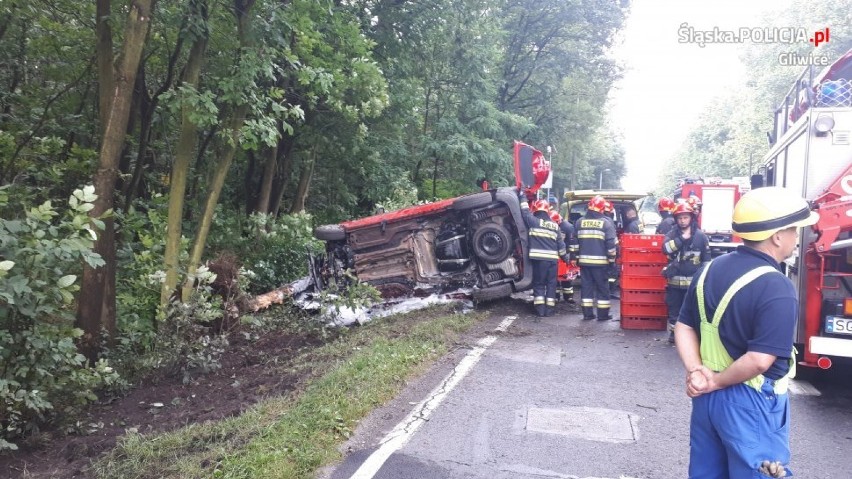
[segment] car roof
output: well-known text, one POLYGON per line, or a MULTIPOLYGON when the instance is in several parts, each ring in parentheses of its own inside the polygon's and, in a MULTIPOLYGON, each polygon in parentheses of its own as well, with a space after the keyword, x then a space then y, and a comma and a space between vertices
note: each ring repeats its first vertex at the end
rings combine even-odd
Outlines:
POLYGON ((595 196, 600 195, 609 200, 633 201, 647 196, 650 194, 646 192, 616 190, 598 190, 591 189, 587 190, 577 190, 565 192, 564 199, 568 201, 585 200, 589 200, 595 196))

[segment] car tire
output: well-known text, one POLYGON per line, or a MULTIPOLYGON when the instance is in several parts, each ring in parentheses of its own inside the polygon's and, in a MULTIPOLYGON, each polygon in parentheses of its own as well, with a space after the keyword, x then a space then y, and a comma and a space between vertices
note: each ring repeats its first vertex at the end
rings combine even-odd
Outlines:
POLYGON ((460 197, 455 200, 452 204, 452 209, 457 210, 465 210, 485 206, 493 202, 492 194, 488 192, 480 192, 482 193, 477 193, 460 197))
POLYGON ((488 223, 477 228, 473 235, 472 241, 473 251, 478 258, 488 263, 498 263, 506 259, 511 252, 513 245, 511 235, 506 228, 496 223, 488 223))
POLYGON ((507 283, 500 285, 473 290, 471 294, 473 300, 478 303, 488 301, 504 298, 510 296, 513 291, 511 284, 507 283))
POLYGON ((330 225, 324 225, 316 227, 313 232, 314 237, 323 241, 335 241, 344 240, 346 236, 345 230, 339 224, 332 224, 330 225))

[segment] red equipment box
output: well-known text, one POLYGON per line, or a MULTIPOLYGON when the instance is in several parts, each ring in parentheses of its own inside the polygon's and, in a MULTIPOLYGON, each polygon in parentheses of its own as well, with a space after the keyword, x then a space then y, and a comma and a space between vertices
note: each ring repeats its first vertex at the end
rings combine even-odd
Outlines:
POLYGON ((622 264, 631 263, 654 264, 666 265, 668 262, 668 258, 661 250, 657 251, 653 251, 623 248, 619 260, 622 264))
POLYGON ((665 305, 665 291, 633 290, 622 289, 620 301, 624 303, 638 304, 636 303, 646 304, 665 305))
POLYGON ((620 313, 622 317, 656 318, 668 318, 668 309, 667 305, 663 304, 631 303, 627 303, 622 300, 620 307, 620 313))
POLYGON ((629 317, 622 315, 620 324, 622 329, 631 330, 657 330, 664 331, 667 327, 667 318, 651 318, 629 317))
POLYGON ((666 278, 661 275, 655 276, 633 276, 623 275, 620 280, 621 282, 621 288, 627 290, 660 291, 664 291, 666 287, 666 278))
POLYGON ((665 266, 665 264, 653 264, 633 263, 627 262, 622 264, 622 277, 633 276, 662 276, 662 270, 665 266))
POLYGON ((665 239, 665 235, 626 234, 622 234, 620 242, 623 249, 632 248, 643 250, 661 251, 662 246, 665 239))

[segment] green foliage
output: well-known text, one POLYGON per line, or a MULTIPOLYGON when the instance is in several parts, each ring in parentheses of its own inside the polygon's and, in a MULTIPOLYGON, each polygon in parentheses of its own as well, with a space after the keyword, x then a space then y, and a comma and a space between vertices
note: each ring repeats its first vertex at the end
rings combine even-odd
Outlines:
POLYGON ((212 249, 220 251, 230 251, 242 260, 243 274, 248 279, 246 292, 259 293, 270 291, 307 274, 308 253, 322 251, 323 244, 312 236, 312 216, 305 213, 286 215, 275 218, 270 215, 253 214, 246 222, 232 213, 217 214, 211 233, 212 249))
POLYGON ((161 282, 164 277, 162 272, 166 233, 168 198, 162 195, 156 195, 144 203, 140 202, 126 212, 117 212, 117 219, 121 227, 118 232, 120 239, 117 249, 117 258, 120 266, 117 270, 116 289, 117 328, 123 339, 145 347, 150 346, 144 336, 155 331, 156 316, 159 305, 161 282))
POLYGON ((73 327, 74 295, 80 289, 77 280, 83 260, 94 267, 104 265, 102 258, 91 250, 96 233, 91 227, 87 213, 93 207, 94 187, 88 186, 73 192, 64 214, 53 207, 50 201, 28 209, 19 203, 10 204, 10 187, 0 187, 0 210, 4 219, 0 221, 0 354, 0 449, 14 447, 6 440, 37 430, 40 425, 56 417, 70 414, 85 404, 96 399, 94 391, 102 387, 119 385, 120 379, 104 360, 90 367, 83 356, 78 353, 74 342, 83 332, 73 327))

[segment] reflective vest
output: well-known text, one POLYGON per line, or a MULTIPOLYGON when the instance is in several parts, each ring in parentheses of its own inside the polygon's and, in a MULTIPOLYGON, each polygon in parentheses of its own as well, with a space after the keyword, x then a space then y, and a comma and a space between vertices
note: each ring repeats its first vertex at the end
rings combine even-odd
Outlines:
MULTIPOLYGON (((721 341, 719 333, 719 324, 726 309, 734 295, 741 289, 755 279, 765 274, 773 273, 779 273, 777 269, 770 266, 761 266, 751 270, 739 278, 727 289, 714 313, 712 321, 708 321, 704 295, 704 288, 705 278, 712 262, 703 269, 698 281, 696 289, 698 308, 700 319, 700 354, 703 365, 712 370, 718 372, 723 371, 735 361, 728 353, 721 341)), ((789 379, 795 375, 795 348, 791 354, 790 368, 785 376, 775 381, 773 389, 776 394, 786 394, 789 384, 789 379)), ((761 374, 743 383, 759 392, 765 380, 765 376, 761 374)))

